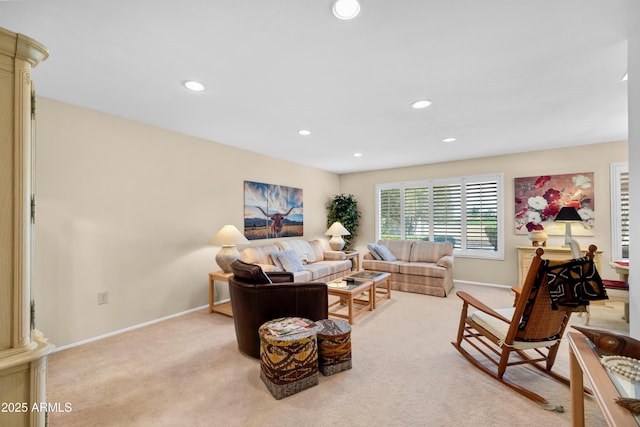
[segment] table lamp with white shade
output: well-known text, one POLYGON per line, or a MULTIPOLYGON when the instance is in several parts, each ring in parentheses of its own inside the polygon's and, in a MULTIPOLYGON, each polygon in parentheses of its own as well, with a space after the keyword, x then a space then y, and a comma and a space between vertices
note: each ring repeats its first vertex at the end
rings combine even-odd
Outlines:
POLYGON ((329 239, 329 244, 332 250, 339 251, 345 246, 345 242, 342 236, 348 235, 352 234, 339 222, 334 222, 324 234, 332 236, 330 240, 329 239))
POLYGON ((569 206, 563 206, 560 210, 556 216, 555 222, 565 222, 565 245, 567 245, 571 248, 572 252, 572 256, 575 258, 580 258, 580 247, 577 241, 572 238, 571 223, 582 222, 582 219, 579 214, 575 207, 569 206))
POLYGON ((209 242, 210 245, 221 246, 221 248, 216 255, 216 262, 223 272, 227 273, 231 272, 230 264, 241 257, 235 245, 245 245, 250 243, 242 233, 233 225, 225 225, 209 242))

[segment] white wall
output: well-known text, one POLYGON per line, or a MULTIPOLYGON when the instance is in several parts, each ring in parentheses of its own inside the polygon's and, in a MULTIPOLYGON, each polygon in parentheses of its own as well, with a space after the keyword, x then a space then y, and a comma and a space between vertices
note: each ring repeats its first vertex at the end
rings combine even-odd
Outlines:
MULTIPOLYGON (((363 216, 356 246, 362 252, 366 252, 366 244, 375 240, 375 187, 376 183, 411 181, 425 179, 496 173, 504 173, 505 233, 505 261, 484 260, 456 257, 453 279, 457 280, 513 286, 517 284, 517 245, 531 245, 526 235, 514 233, 514 178, 550 174, 594 172, 595 187, 594 191, 596 222, 593 237, 580 236, 576 238, 584 248, 593 243, 603 250, 603 267, 600 272, 605 278, 618 279, 617 274, 606 264, 611 261, 610 190, 610 163, 627 161, 628 144, 624 141, 561 149, 549 150, 444 163, 343 175, 341 179, 342 192, 356 194, 363 216)), ((563 245, 563 236, 550 236, 547 245, 563 245)))
POLYGON ((208 240, 225 224, 232 223, 242 230, 244 209, 243 180, 251 180, 302 188, 304 199, 304 231, 307 238, 321 237, 326 229, 326 204, 333 194, 339 194, 339 176, 334 174, 148 126, 39 97, 36 151, 37 208, 35 273, 38 328, 57 346, 66 345, 207 304, 208 300, 208 272, 218 270, 214 260, 217 248, 207 245, 208 240), (97 292, 109 291, 109 304, 97 306, 97 292))
POLYGON ((629 140, 630 204, 630 220, 631 228, 630 251, 630 314, 631 321, 630 328, 631 336, 640 339, 640 288, 640 282, 638 278, 640 274, 640 251, 633 248, 640 248, 640 208, 640 159, 640 1, 630 1, 630 34, 628 46, 628 68, 629 76, 628 83, 629 140))

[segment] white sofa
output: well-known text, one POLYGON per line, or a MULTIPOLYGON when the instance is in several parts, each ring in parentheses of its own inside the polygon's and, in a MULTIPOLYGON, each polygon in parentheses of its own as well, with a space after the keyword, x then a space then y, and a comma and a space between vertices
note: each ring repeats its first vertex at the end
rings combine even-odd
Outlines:
POLYGON ((341 251, 333 251, 328 249, 322 240, 318 239, 309 241, 301 239, 284 239, 265 245, 247 247, 241 251, 241 259, 246 262, 260 265, 264 271, 291 271, 294 275, 294 282, 325 282, 340 278, 350 273, 352 266, 351 260, 346 259, 345 253, 341 251), (294 254, 298 262, 290 259, 294 254), (285 259, 285 263, 281 263, 281 259, 285 259))

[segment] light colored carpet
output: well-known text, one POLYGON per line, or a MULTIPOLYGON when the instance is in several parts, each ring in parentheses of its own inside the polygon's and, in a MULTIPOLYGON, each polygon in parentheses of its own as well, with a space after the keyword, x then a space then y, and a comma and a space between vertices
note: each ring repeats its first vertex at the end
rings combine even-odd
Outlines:
MULTIPOLYGON (((273 398, 259 378, 259 361, 243 355, 237 349, 232 318, 202 310, 105 339, 51 354, 48 367, 48 402, 71 402, 72 412, 50 414, 50 426, 255 426, 262 425, 299 426, 567 426, 571 425, 569 388, 526 367, 508 368, 528 387, 542 394, 554 404, 564 406, 565 413, 548 411, 487 376, 469 363, 449 343, 455 339, 462 303, 455 294, 442 298, 394 291, 392 298, 358 321, 352 328, 353 369, 328 377, 319 376, 319 385, 278 401, 273 398)), ((621 318, 623 306, 610 303, 604 306, 592 305, 590 326, 628 334, 628 325, 621 318)), ((466 290, 494 307, 511 307, 514 294, 504 289, 457 284, 456 290, 466 290)), ((594 400, 587 396, 585 400, 587 426, 602 426, 606 424, 594 400)), ((565 342, 554 367, 568 377, 568 351, 565 342)), ((574 315, 572 323, 582 325, 583 319, 574 315)))

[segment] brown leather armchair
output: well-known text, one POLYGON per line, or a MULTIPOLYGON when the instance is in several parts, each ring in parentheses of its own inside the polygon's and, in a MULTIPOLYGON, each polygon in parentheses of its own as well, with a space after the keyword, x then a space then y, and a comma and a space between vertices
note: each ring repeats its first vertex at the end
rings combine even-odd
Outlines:
POLYGON ((260 266, 237 260, 231 264, 233 275, 229 277, 229 288, 236 334, 239 349, 248 355, 256 358, 260 358, 260 347, 258 329, 264 323, 270 320, 283 317, 301 317, 315 321, 328 318, 328 295, 326 283, 308 282, 293 283, 293 273, 287 272, 271 272, 265 273, 260 266))

